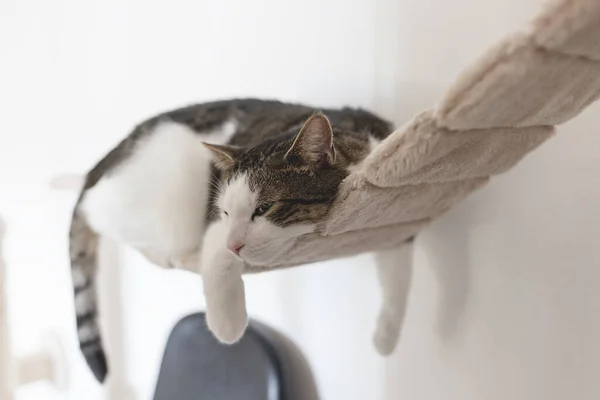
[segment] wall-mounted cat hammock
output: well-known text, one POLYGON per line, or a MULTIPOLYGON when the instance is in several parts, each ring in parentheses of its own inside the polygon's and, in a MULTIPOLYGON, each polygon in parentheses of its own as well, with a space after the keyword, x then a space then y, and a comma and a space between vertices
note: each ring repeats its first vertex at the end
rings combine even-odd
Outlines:
MULTIPOLYGON (((486 184, 490 176, 506 172, 527 154, 553 135, 553 126, 569 121, 600 96, 600 0, 563 0, 553 2, 532 23, 527 31, 509 37, 489 51, 457 79, 436 109, 423 112, 380 144, 367 159, 362 169, 353 173, 343 182, 340 193, 327 221, 321 226, 318 233, 301 238, 293 248, 274 264, 280 267, 298 265, 372 251, 397 247, 470 193, 486 184)), ((377 347, 384 352, 392 351, 397 339, 389 337, 389 343, 377 347)))

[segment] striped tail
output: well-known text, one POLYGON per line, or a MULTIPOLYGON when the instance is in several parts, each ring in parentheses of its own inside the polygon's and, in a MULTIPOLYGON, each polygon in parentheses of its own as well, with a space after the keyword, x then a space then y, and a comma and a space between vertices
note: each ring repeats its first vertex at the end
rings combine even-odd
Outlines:
POLYGON ((98 243, 98 234, 94 232, 76 206, 72 219, 70 230, 70 249, 71 271, 73 283, 77 325, 77 332, 81 350, 90 368, 98 381, 103 383, 108 372, 107 362, 103 348, 99 323, 97 295, 98 243))

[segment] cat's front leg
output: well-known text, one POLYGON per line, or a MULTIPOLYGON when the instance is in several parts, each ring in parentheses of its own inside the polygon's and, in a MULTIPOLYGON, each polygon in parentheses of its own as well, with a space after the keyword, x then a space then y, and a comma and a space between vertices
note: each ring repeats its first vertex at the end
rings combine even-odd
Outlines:
POLYGON ((202 249, 200 265, 206 302, 206 315, 208 327, 218 340, 223 343, 230 344, 234 343, 241 339, 247 326, 248 320, 246 308, 244 283, 242 279, 244 263, 233 256, 226 246, 226 227, 222 221, 217 221, 210 226, 206 233, 202 249))

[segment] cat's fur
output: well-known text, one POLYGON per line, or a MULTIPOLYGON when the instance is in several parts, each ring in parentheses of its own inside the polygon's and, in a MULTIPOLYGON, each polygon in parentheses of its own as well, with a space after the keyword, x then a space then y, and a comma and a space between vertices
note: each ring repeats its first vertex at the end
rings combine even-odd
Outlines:
MULTIPOLYGON (((245 330, 247 319, 242 273, 257 267, 268 267, 271 260, 287 251, 299 236, 312 232, 327 215, 341 182, 366 156, 374 145, 393 130, 389 123, 366 111, 346 108, 315 114, 313 107, 270 101, 246 99, 215 102, 191 106, 162 114, 141 124, 89 172, 73 214, 70 236, 70 248, 79 340, 83 354, 97 378, 103 382, 108 370, 100 336, 96 295, 97 245, 99 234, 136 248, 152 263, 166 268, 183 267, 201 272, 203 279, 208 326, 219 340, 226 343, 237 342, 245 330)), ((393 294, 410 270, 410 257, 404 257, 407 265, 390 268, 390 262, 379 263, 384 301, 374 341, 381 353, 393 351, 404 309, 404 297, 393 294)))

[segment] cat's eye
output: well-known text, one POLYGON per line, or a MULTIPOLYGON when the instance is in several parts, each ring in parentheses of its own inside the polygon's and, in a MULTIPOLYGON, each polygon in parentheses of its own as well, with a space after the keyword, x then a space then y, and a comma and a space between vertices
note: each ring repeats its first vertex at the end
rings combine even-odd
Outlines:
POLYGON ((263 215, 271 208, 271 204, 263 204, 256 208, 252 216, 252 219, 263 215))
POLYGON ((222 212, 227 216, 229 216, 228 212, 224 211, 222 212))

